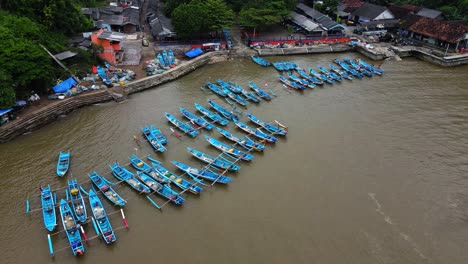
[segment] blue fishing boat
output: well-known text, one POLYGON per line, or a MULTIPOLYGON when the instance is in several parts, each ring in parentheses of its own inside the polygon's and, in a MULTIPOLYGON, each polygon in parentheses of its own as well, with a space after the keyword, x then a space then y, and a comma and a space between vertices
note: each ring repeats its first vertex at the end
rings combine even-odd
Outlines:
POLYGON ((293 81, 288 80, 284 77, 282 75, 278 75, 278 77, 280 81, 281 82, 287 86, 295 89, 301 91, 305 90, 305 86, 300 85, 300 84, 293 81))
POLYGON ((59 155, 57 165, 56 172, 59 177, 63 177, 67 172, 69 168, 70 160, 70 151, 66 151, 68 152, 60 152, 59 155))
POLYGON ((347 57, 346 57, 342 60, 347 63, 353 68, 357 71, 365 75, 366 76, 370 77, 374 76, 374 75, 373 71, 370 71, 365 68, 366 67, 361 67, 357 62, 347 57))
MULTIPOLYGON (((154 135, 148 126, 146 126, 141 129, 144 135, 155 151, 164 152, 166 149, 160 141, 154 135)), ((158 129, 157 131, 159 131, 158 129)))
POLYGON ((354 79, 347 71, 341 70, 339 68, 332 64, 329 64, 331 71, 340 76, 343 78, 350 80, 354 79))
POLYGON ((167 67, 169 65, 166 65, 166 64, 160 52, 159 54, 158 52, 157 56, 160 66, 163 68, 167 67))
POLYGON ((140 182, 134 175, 134 174, 129 171, 123 167, 122 167, 116 162, 114 162, 110 167, 114 176, 121 181, 124 181, 134 189, 141 193, 149 193, 151 192, 149 188, 140 182))
POLYGON ((251 161, 254 157, 252 154, 245 152, 239 150, 231 146, 221 142, 209 136, 205 135, 205 139, 213 146, 223 152, 236 157, 242 160, 247 161, 251 161))
POLYGON ((367 63, 361 59, 358 59, 358 64, 362 67, 363 67, 372 72, 378 75, 383 75, 384 71, 381 66, 375 67, 374 66, 367 63))
POLYGON ((41 187, 41 201, 43 217, 44 224, 47 230, 52 232, 55 228, 57 224, 54 198, 51 191, 50 185, 46 186, 48 187, 41 187))
POLYGON ((155 180, 150 176, 143 172, 139 171, 137 171, 138 178, 150 188, 161 196, 178 205, 182 204, 185 201, 183 197, 173 190, 170 187, 155 180))
POLYGON ((106 212, 102 203, 98 196, 94 190, 95 189, 90 189, 88 193, 89 195, 89 202, 92 213, 95 220, 93 223, 95 223, 99 231, 99 235, 101 235, 104 240, 106 244, 110 244, 116 241, 116 236, 114 232, 106 212))
POLYGON ((188 152, 193 156, 198 159, 210 165, 215 166, 222 169, 226 169, 232 171, 238 171, 240 168, 240 166, 234 163, 229 161, 221 156, 215 157, 209 155, 197 150, 190 147, 187 147, 188 152))
POLYGON ((205 170, 198 169, 179 162, 174 160, 173 159, 172 163, 181 170, 184 171, 190 176, 195 179, 200 178, 212 181, 216 181, 218 183, 227 184, 231 179, 230 177, 218 174, 205 170))
POLYGON ((130 157, 129 156, 130 163, 134 168, 145 173, 157 181, 164 184, 170 183, 171 181, 164 177, 161 177, 160 173, 154 168, 145 163, 144 161, 139 158, 134 154, 130 157))
POLYGON ((70 199, 73 210, 75 217, 75 218, 78 222, 85 223, 87 219, 87 214, 84 199, 79 188, 76 178, 72 180, 68 180, 68 192, 70 195, 70 199))
POLYGON ((218 78, 217 82, 220 87, 225 90, 227 95, 228 93, 227 91, 235 93, 240 93, 240 91, 237 87, 233 86, 229 83, 224 81, 225 80, 219 79, 218 78))
POLYGON ((203 128, 207 130, 211 130, 215 127, 212 124, 203 118, 196 115, 187 110, 182 107, 179 107, 181 113, 194 124, 196 124, 198 127, 203 128))
POLYGON ((281 127, 279 124, 276 126, 270 123, 264 121, 249 113, 245 113, 248 119, 252 121, 254 123, 260 126, 269 132, 275 134, 275 135, 279 135, 286 136, 287 132, 288 131, 284 128, 286 127, 281 127))
POLYGON ((243 89, 241 92, 246 98, 252 102, 256 103, 260 103, 260 99, 251 91, 247 91, 243 89))
POLYGON ((168 53, 168 60, 170 64, 170 65, 174 65, 175 63, 175 57, 172 50, 170 49, 168 53))
POLYGON ((327 76, 328 77, 337 81, 342 81, 342 77, 335 74, 336 73, 331 72, 327 69, 326 68, 321 66, 317 66, 321 72, 327 76))
POLYGON ((217 128, 218 132, 226 138, 238 144, 244 148, 248 150, 252 149, 256 151, 263 151, 265 147, 264 145, 257 142, 251 139, 246 136, 244 137, 240 137, 229 132, 218 127, 217 128))
POLYGON ((256 84, 251 81, 249 81, 249 85, 252 90, 261 98, 268 101, 272 99, 273 97, 269 94, 267 93, 256 85, 256 84))
POLYGON ((101 176, 94 171, 92 174, 88 174, 88 176, 94 184, 98 187, 100 192, 111 202, 116 205, 120 206, 124 206, 126 202, 115 190, 110 187, 108 182, 101 176))
MULTIPOLYGON (((293 82, 300 85, 301 86, 311 88, 315 88, 315 84, 314 83, 303 78, 301 78, 295 75, 290 72, 288 72, 286 73, 289 79, 293 82)), ((281 79, 280 80, 281 82, 281 79)))
POLYGON ((228 81, 229 84, 231 88, 230 89, 232 92, 237 93, 241 93, 243 89, 244 88, 237 83, 232 81, 228 81))
POLYGON ((271 65, 271 63, 264 59, 258 56, 256 56, 252 55, 251 57, 254 62, 262 66, 266 67, 271 65))
POLYGON ((107 87, 112 87, 113 85, 110 79, 102 68, 103 67, 97 66, 97 71, 98 75, 102 80, 107 87))
POLYGON ((164 59, 165 66, 170 66, 170 62, 168 56, 167 50, 163 50, 162 55, 163 61, 164 59))
POLYGON ((334 61, 344 70, 350 73, 354 76, 360 79, 364 77, 363 75, 354 69, 352 68, 347 64, 339 59, 335 59, 334 61))
POLYGON ((205 116, 211 119, 212 121, 224 126, 228 124, 229 122, 229 120, 223 118, 217 114, 212 112, 198 103, 194 103, 196 109, 200 112, 205 116))
POLYGON ((229 90, 223 88, 217 85, 207 81, 205 84, 210 90, 223 97, 225 97, 227 96, 227 92, 229 92, 229 90))
POLYGON ((226 109, 220 105, 209 99, 207 100, 210 106, 215 110, 226 118, 232 120, 238 118, 238 116, 233 113, 233 112, 226 109))
POLYGON ((253 135, 258 138, 262 140, 264 140, 269 143, 275 143, 277 140, 278 139, 265 133, 258 129, 255 129, 239 121, 235 120, 234 122, 239 128, 243 130, 247 133, 253 135))
POLYGON ((321 80, 330 84, 332 84, 334 81, 330 79, 330 78, 323 74, 321 74, 317 72, 313 69, 312 68, 308 68, 309 72, 314 76, 321 80))
POLYGON ((190 125, 179 120, 168 112, 165 112, 165 116, 171 123, 182 131, 186 134, 191 135, 189 136, 194 137, 198 135, 199 134, 198 130, 195 129, 190 125))
POLYGON ((324 85, 324 82, 317 78, 318 77, 312 76, 308 74, 302 69, 299 68, 295 70, 299 73, 300 77, 311 83, 318 85, 324 85))
POLYGON ((189 191, 194 194, 199 194, 203 189, 200 187, 189 181, 167 169, 161 165, 161 162, 148 156, 147 155, 147 159, 150 160, 152 165, 156 171, 160 173, 159 176, 165 178, 165 180, 170 181, 182 190, 185 191, 189 191))
POLYGON ((65 231, 71 247, 72 251, 75 256, 80 256, 84 254, 85 250, 81 238, 80 230, 77 228, 75 220, 71 209, 66 200, 61 199, 60 206, 60 213, 63 225, 65 231))
POLYGON ((231 92, 226 95, 237 103, 243 106, 246 106, 248 104, 247 100, 242 97, 242 95, 236 94, 232 92, 231 92))
POLYGON ((276 70, 277 69, 279 71, 284 71, 295 70, 297 68, 297 64, 293 62, 276 62, 272 63, 276 70))
POLYGON ((167 144, 167 139, 165 135, 160 131, 160 129, 153 125, 150 126, 150 131, 155 138, 160 142, 163 144, 167 144))

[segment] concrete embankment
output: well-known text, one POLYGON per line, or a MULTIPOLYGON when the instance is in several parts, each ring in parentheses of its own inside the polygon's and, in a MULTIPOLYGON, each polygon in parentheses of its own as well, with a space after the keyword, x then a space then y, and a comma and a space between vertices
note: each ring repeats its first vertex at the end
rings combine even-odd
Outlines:
POLYGON ((173 80, 194 70, 204 65, 228 59, 228 51, 219 51, 205 54, 194 59, 183 63, 177 67, 167 71, 162 74, 143 78, 130 83, 125 86, 88 92, 61 100, 56 101, 33 112, 25 115, 21 115, 16 119, 0 127, 0 143, 6 142, 18 136, 39 128, 55 120, 60 116, 68 113, 76 109, 84 106, 107 101, 114 99, 119 99, 133 93, 154 87, 160 84, 173 80))

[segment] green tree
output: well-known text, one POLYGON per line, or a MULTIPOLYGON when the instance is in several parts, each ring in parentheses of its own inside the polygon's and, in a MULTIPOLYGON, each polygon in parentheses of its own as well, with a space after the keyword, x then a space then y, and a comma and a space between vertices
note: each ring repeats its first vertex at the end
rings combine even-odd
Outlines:
POLYGON ((14 89, 11 87, 0 87, 0 109, 3 109, 11 107, 15 104, 16 99, 16 95, 14 89))
POLYGON ((191 1, 189 4, 183 4, 179 6, 173 11, 172 16, 172 23, 176 32, 179 37, 184 39, 192 37, 195 34, 200 32, 204 26, 204 18, 206 14, 201 1, 200 0, 191 1))
POLYGON ((234 14, 233 10, 229 8, 224 0, 206 0, 202 5, 204 10, 205 16, 205 28, 211 31, 213 30, 218 31, 224 28, 230 28, 233 24, 234 14))
POLYGON ((259 1, 250 7, 245 8, 240 11, 238 18, 238 24, 244 26, 254 28, 264 28, 268 26, 280 23, 283 19, 289 15, 289 11, 285 2, 285 1, 280 0, 274 1, 259 1))

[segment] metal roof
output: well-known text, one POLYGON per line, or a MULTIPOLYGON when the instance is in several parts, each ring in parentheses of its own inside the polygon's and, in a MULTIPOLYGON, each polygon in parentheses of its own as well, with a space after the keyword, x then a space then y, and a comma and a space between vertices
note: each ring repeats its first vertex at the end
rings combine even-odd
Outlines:
POLYGON ((57 54, 56 54, 53 56, 59 60, 62 60, 76 56, 78 53, 73 52, 69 51, 67 51, 57 54))
POLYGON ((442 12, 437 10, 425 8, 423 8, 415 14, 417 14, 417 15, 430 18, 436 18, 442 14, 442 12))
POLYGON ((121 41, 125 38, 125 34, 117 32, 111 31, 103 30, 101 34, 100 34, 98 38, 101 39, 105 39, 113 41, 121 41))
POLYGON ((295 24, 296 24, 301 27, 305 30, 309 32, 316 31, 317 27, 321 32, 319 24, 315 23, 311 20, 304 16, 293 11, 290 13, 291 19, 295 24))

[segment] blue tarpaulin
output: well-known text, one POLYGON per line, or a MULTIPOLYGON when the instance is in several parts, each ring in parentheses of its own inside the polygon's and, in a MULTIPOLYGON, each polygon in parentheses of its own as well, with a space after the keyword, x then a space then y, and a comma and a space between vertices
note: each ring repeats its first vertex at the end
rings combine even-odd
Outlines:
POLYGON ((13 110, 13 108, 9 108, 5 109, 0 109, 0 116, 1 116, 13 110))
POLYGON ((193 58, 198 56, 204 52, 199 48, 194 48, 196 49, 193 49, 185 53, 186 56, 190 58, 193 58))
POLYGON ((76 80, 73 77, 69 77, 69 78, 53 87, 54 92, 57 93, 63 93, 67 91, 73 87, 77 84, 76 80))

